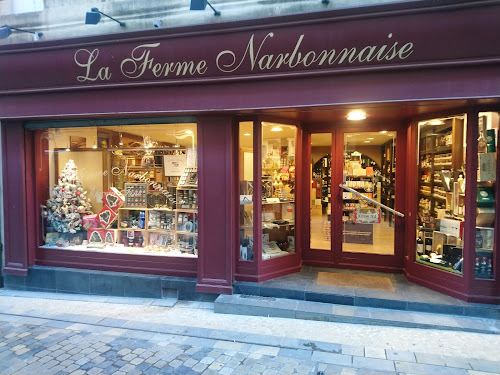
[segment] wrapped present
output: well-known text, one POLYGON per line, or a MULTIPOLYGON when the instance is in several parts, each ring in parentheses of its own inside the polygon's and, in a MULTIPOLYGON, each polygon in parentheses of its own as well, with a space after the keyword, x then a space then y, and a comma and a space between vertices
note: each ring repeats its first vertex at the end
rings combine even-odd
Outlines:
POLYGON ((87 232, 87 236, 88 244, 92 246, 93 245, 101 245, 98 247, 109 246, 114 246, 116 237, 116 230, 112 229, 111 230, 107 229, 92 229, 87 232))
POLYGON ((117 217, 117 213, 107 206, 105 204, 98 215, 98 220, 101 227, 106 229, 110 227, 116 219, 117 217))
POLYGON ((119 208, 120 207, 124 204, 125 198, 120 192, 119 190, 113 187, 111 187, 108 191, 104 193, 102 200, 105 206, 108 206, 112 211, 117 212, 119 208))
POLYGON ((88 243, 89 245, 93 245, 97 244, 100 245, 105 243, 104 241, 106 233, 106 229, 92 229, 87 232, 87 237, 88 243))
POLYGON ((97 214, 93 214, 89 215, 84 215, 82 219, 83 223, 83 228, 86 230, 94 229, 95 228, 99 228, 99 222, 97 216, 97 214))

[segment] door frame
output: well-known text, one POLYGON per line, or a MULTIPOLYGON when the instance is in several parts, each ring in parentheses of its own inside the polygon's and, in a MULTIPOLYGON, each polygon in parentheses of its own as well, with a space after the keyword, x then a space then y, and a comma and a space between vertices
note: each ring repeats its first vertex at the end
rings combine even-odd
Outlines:
MULTIPOLYGON (((406 160, 408 122, 380 122, 365 120, 360 123, 347 121, 331 124, 303 124, 303 153, 302 166, 304 173, 302 177, 303 186, 310 186, 311 177, 310 172, 311 149, 310 144, 311 134, 319 133, 332 134, 332 139, 331 156, 332 154, 331 193, 331 251, 310 249, 310 189, 304 189, 304 195, 302 201, 302 222, 303 234, 301 243, 303 264, 324 267, 348 268, 388 272, 402 272, 404 264, 406 218, 394 216, 395 239, 393 255, 386 255, 342 252, 342 189, 338 186, 343 180, 343 170, 344 134, 352 132, 372 132, 384 130, 395 131, 397 140, 396 159, 402 161, 406 160)), ((400 167, 396 168, 395 181, 395 210, 406 214, 406 202, 405 191, 407 172, 403 162, 399 162, 400 167)))

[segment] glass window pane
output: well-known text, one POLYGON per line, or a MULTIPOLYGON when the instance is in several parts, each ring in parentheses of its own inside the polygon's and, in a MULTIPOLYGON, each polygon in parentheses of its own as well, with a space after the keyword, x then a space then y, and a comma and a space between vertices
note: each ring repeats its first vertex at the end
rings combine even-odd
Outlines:
POLYGON ((494 112, 479 113, 478 124, 478 165, 479 167, 477 177, 477 204, 476 229, 475 252, 475 277, 483 279, 493 279, 493 255, 495 239, 494 227, 495 223, 494 219, 497 205, 495 201, 497 185, 496 181, 497 177, 496 174, 498 158, 498 152, 496 142, 499 129, 499 114, 494 112))
POLYGON ((47 139, 47 148, 38 156, 41 165, 48 164, 49 174, 44 213, 44 247, 68 250, 113 252, 117 253, 196 257, 198 253, 198 196, 196 124, 171 124, 167 125, 147 125, 48 129, 40 136, 47 139))
POLYGON ((296 126, 263 122, 262 127, 262 259, 268 259, 289 254, 295 252, 295 166, 296 126))
POLYGON ((419 123, 419 147, 418 184, 419 192, 418 201, 416 261, 445 271, 462 274, 463 250, 463 229, 465 209, 465 183, 466 121, 465 116, 454 116, 450 117, 433 119, 419 123))
POLYGON ((320 250, 331 250, 331 178, 332 174, 331 167, 331 153, 332 137, 331 133, 311 134, 311 190, 310 205, 310 248, 320 250))
POLYGON ((253 223, 254 207, 253 202, 254 176, 254 164, 253 141, 254 137, 253 122, 240 122, 239 127, 239 170, 240 192, 240 239, 239 260, 254 261, 253 242, 253 223))
POLYGON ((380 132, 360 132, 344 134, 344 164, 343 169, 344 185, 353 191, 343 190, 342 226, 343 232, 342 243, 342 251, 373 254, 394 255, 394 214, 369 200, 373 200, 394 209, 396 160, 395 154, 396 146, 396 132, 382 131, 380 132))

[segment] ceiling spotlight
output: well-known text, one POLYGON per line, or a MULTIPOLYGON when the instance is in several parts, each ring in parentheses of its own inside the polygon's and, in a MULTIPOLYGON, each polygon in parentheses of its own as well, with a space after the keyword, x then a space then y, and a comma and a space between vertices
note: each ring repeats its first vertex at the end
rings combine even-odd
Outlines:
POLYGON ((365 140, 364 143, 370 143, 372 141, 368 140, 365 140))
POLYGON ((215 16, 220 16, 221 14, 221 12, 216 10, 208 1, 209 0, 191 0, 190 9, 191 10, 205 10, 207 3, 213 11, 215 16))
POLYGON ((436 119, 429 121, 428 124, 431 125, 437 126, 438 125, 443 125, 444 123, 443 121, 438 119, 436 119))
POLYGON ((272 128, 271 127, 271 131, 276 132, 284 131, 283 130, 280 126, 276 126, 272 128))
POLYGON ((385 134, 389 132, 386 130, 382 130, 384 131, 381 131, 378 133, 385 134))
POLYGON ((158 20, 154 20, 153 25, 155 28, 159 28, 163 26, 163 21, 159 19, 158 20))
POLYGON ((98 24, 101 19, 101 15, 105 15, 104 16, 109 18, 120 24, 122 27, 126 26, 125 22, 122 22, 98 10, 98 8, 93 7, 90 12, 87 12, 86 15, 85 24, 90 24, 94 25, 98 24))
POLYGON ((42 32, 36 32, 30 31, 8 26, 9 25, 4 25, 0 27, 0 39, 4 39, 8 37, 12 34, 12 30, 15 30, 21 32, 29 33, 33 34, 33 39, 34 41, 38 41, 43 34, 42 32))
POLYGON ((246 136, 250 136, 252 134, 250 133, 245 133, 242 135, 246 136))
POLYGON ((324 4, 329 4, 329 0, 322 0, 321 3, 324 4))
POLYGON ((357 110, 356 110, 349 113, 347 118, 348 120, 357 121, 366 119, 366 115, 363 111, 357 110))

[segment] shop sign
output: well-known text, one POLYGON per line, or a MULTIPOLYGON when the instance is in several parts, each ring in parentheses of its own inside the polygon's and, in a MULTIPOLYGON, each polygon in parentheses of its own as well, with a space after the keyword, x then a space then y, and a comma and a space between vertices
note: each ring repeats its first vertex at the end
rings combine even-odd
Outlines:
POLYGON ((380 209, 372 208, 358 208, 354 210, 354 223, 371 224, 380 223, 381 221, 381 211, 380 209))

